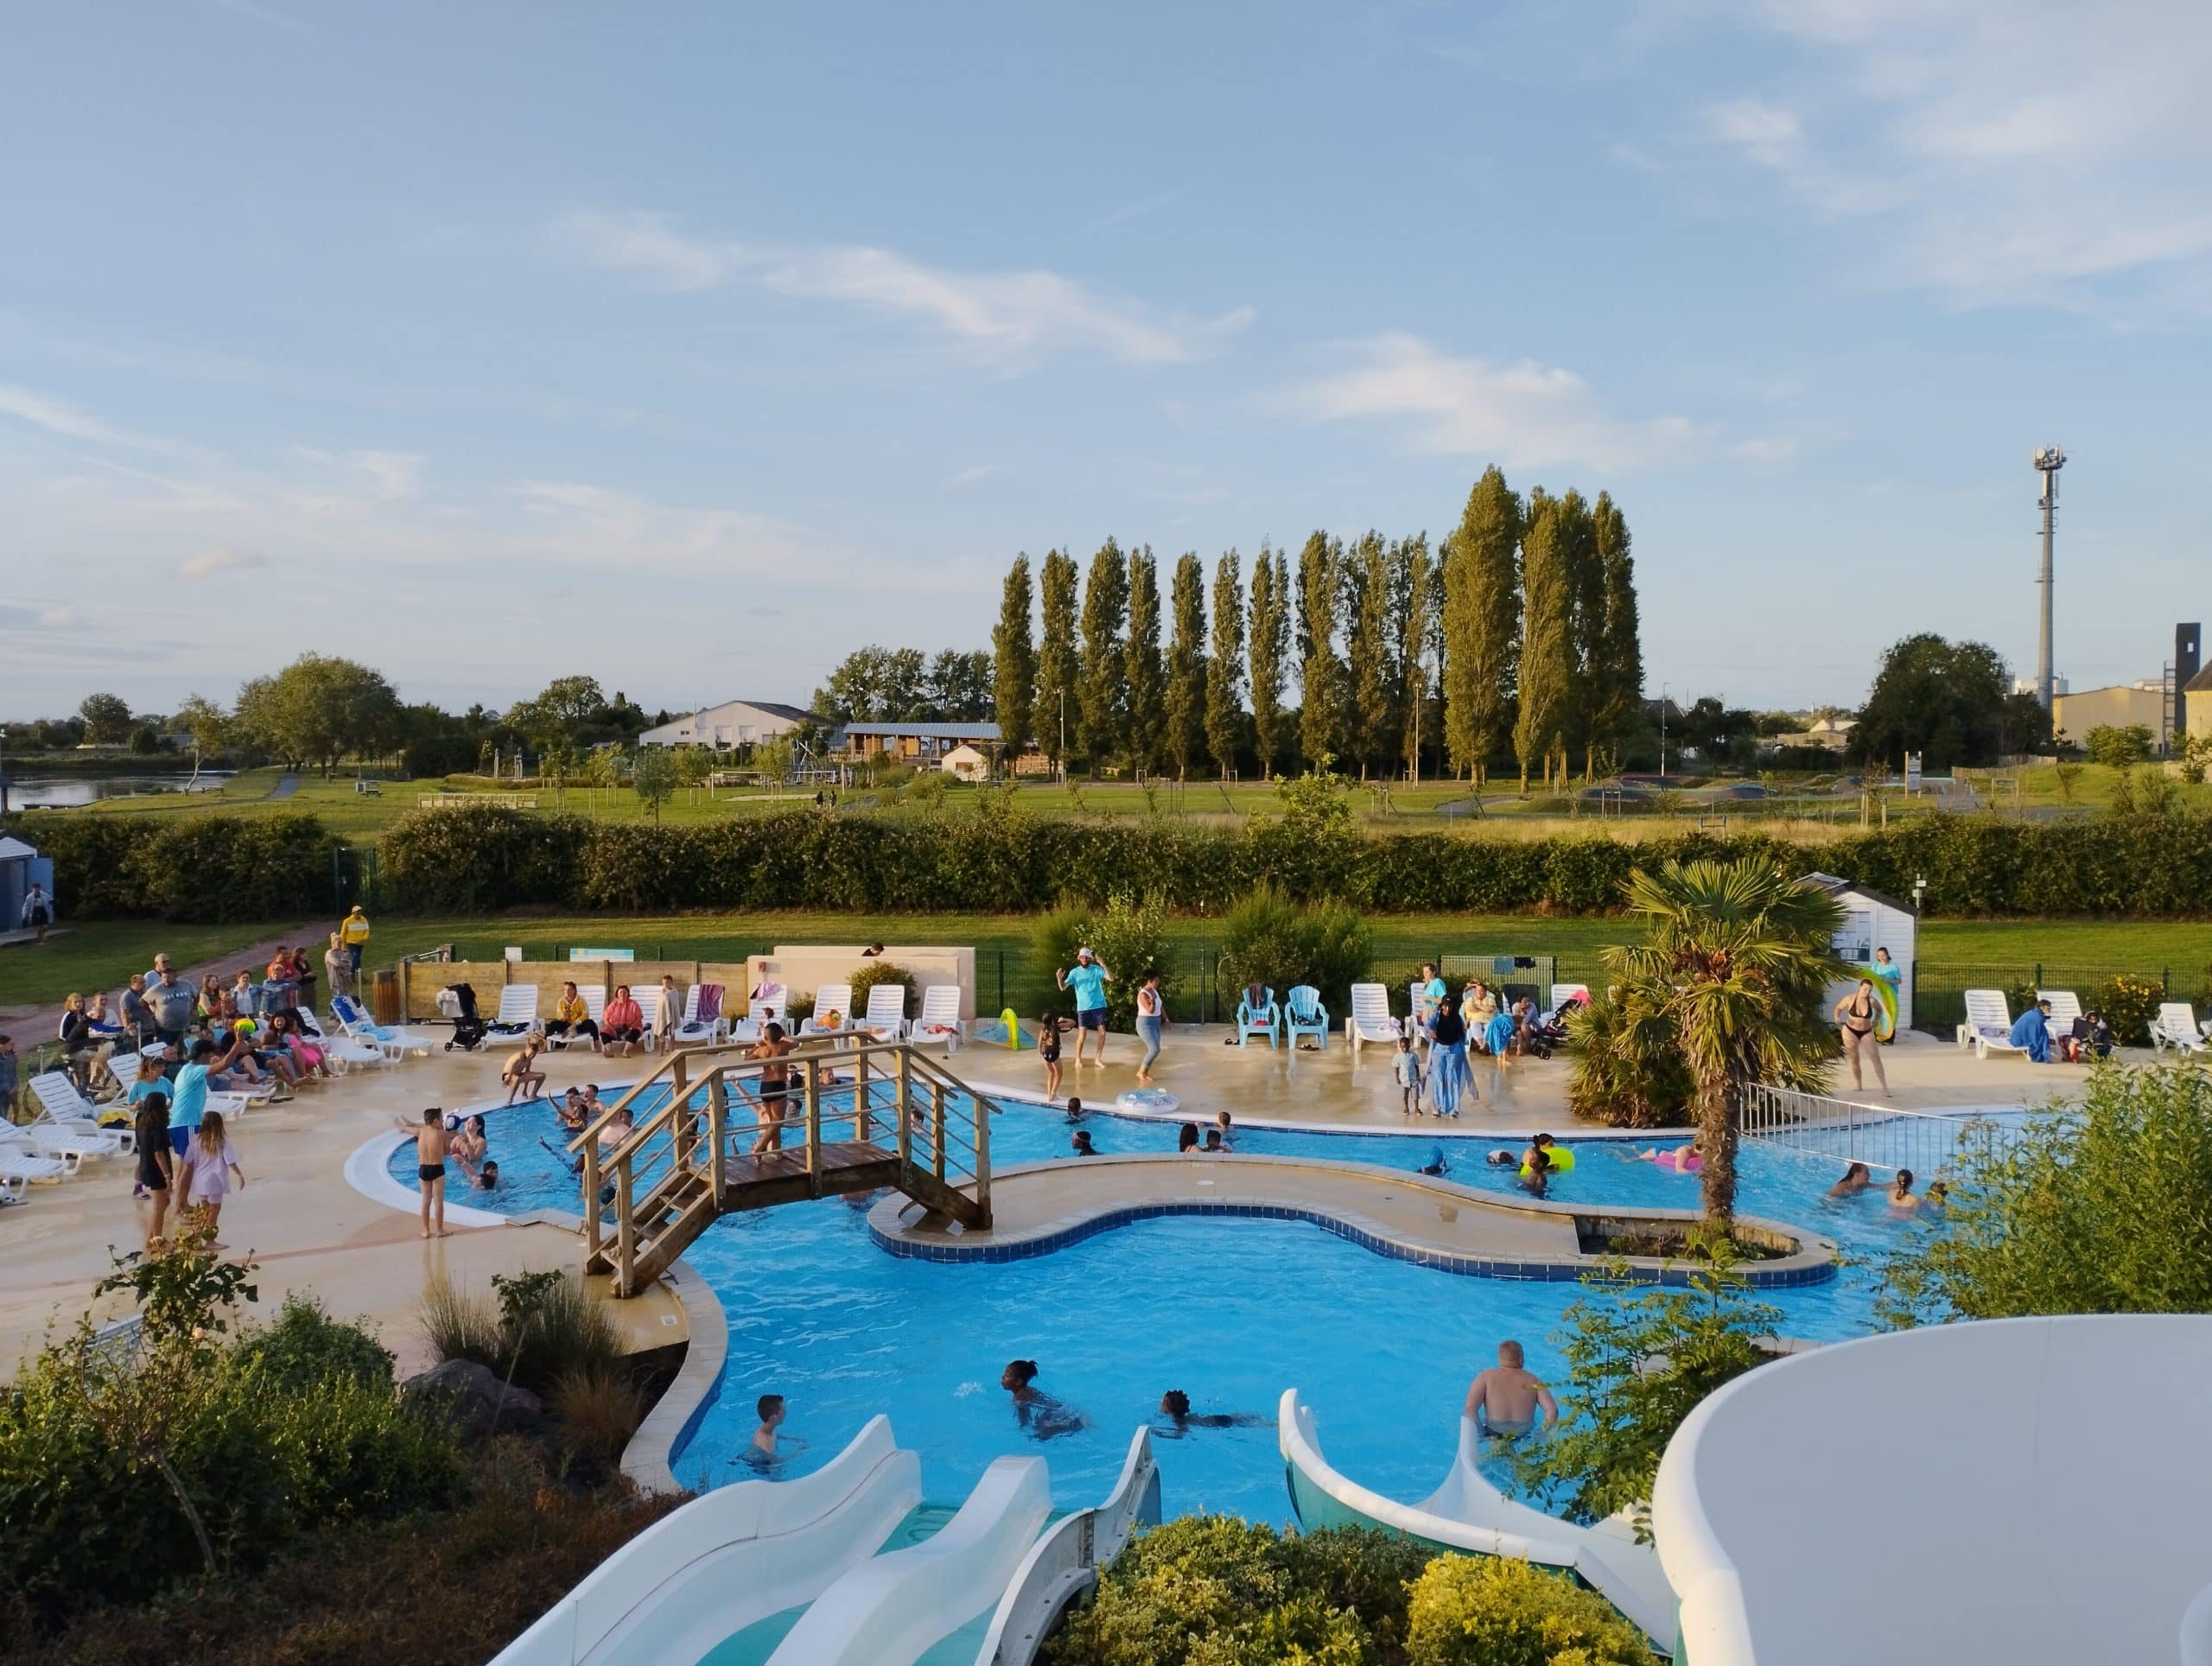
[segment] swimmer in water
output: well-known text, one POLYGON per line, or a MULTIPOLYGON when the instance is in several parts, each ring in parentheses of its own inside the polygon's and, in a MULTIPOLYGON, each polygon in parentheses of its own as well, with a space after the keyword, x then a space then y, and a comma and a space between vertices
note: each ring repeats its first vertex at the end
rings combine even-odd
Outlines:
POLYGON ((1185 1439, 1191 1430, 1266 1427, 1271 1420, 1254 1415, 1240 1413, 1192 1414, 1186 1392, 1172 1389, 1162 1395, 1159 1410, 1167 1421, 1166 1427, 1154 1425, 1154 1432, 1166 1438, 1185 1439))
POLYGON ((1040 1369, 1035 1360, 1017 1359, 1008 1363, 1001 1375, 1001 1386, 1011 1392, 1018 1426, 1033 1439, 1040 1441, 1077 1432, 1090 1426, 1084 1415, 1033 1386, 1040 1369))
POLYGON ((1888 1194, 1887 1200, 1891 1209, 1903 1213, 1916 1211, 1921 1206, 1922 1199, 1912 1193, 1914 1176, 1910 1169, 1900 1168, 1897 1172, 1892 1186, 1888 1194))
POLYGON ((1198 1149, 1200 1143, 1198 1129, 1195 1122, 1185 1122, 1179 1127, 1178 1153, 1187 1153, 1198 1149))
POLYGON ((1509 1149, 1497 1148, 1488 1153, 1485 1160, 1490 1167, 1517 1167, 1518 1160, 1515 1153, 1509 1149))
POLYGON ((1547 1385, 1524 1368, 1524 1352, 1519 1341, 1508 1339, 1498 1344, 1498 1364, 1478 1373, 1471 1381, 1463 1409, 1463 1415, 1475 1420, 1484 1436, 1514 1438, 1543 1430, 1558 1419, 1558 1407, 1547 1385))
POLYGON ((1648 1148, 1638 1154, 1637 1160, 1649 1161, 1681 1173, 1691 1173, 1702 1167, 1702 1158, 1694 1143, 1691 1142, 1670 1149, 1648 1148))
POLYGON ((1840 1198, 1854 1196, 1872 1186, 1871 1173, 1866 1164, 1855 1161, 1849 1164, 1844 1175, 1828 1189, 1826 1195, 1831 1198, 1840 1198))
POLYGON ((1923 1198, 1924 1208, 1939 1210, 1946 1208, 1950 1199, 1949 1189, 1947 1182, 1940 1180, 1929 1183, 1923 1198))
POLYGON ((1424 1175, 1440 1177, 1448 1173, 1449 1162, 1441 1147, 1434 1145, 1430 1152, 1427 1161, 1416 1171, 1424 1175))
POLYGON ((1093 1142, 1093 1137, 1089 1130, 1078 1129, 1072 1135, 1071 1148, 1076 1156, 1094 1156, 1099 1154, 1093 1142))
POLYGON ((784 1459, 805 1449, 807 1443, 802 1437, 781 1434, 780 1431, 786 1416, 786 1402, 781 1395, 769 1394, 760 1396, 755 1405, 760 1424, 738 1460, 759 1471, 766 1472, 784 1459))
POLYGON ((1550 1167, 1548 1157, 1540 1149, 1533 1147, 1524 1155, 1522 1173, 1517 1181, 1519 1187, 1541 1199, 1547 1195, 1550 1167))

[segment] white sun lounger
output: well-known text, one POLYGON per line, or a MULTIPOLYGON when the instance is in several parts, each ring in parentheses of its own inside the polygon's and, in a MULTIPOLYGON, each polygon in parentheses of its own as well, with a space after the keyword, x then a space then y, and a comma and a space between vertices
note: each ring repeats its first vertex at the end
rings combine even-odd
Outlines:
MULTIPOLYGON (((728 998, 728 990, 702 982, 694 984, 688 989, 683 1019, 672 1035, 675 1042, 710 1045, 733 1039, 734 1027, 722 1008, 728 998), (711 1016, 705 1015, 707 999, 704 992, 712 986, 716 991, 715 1011, 711 1016)), ((752 1039, 759 1040, 757 1030, 752 1039)))
POLYGON ((849 984, 823 985, 817 989, 814 1012, 801 1027, 801 1033, 810 1035, 841 1033, 853 1027, 851 1010, 852 1000, 849 984))
POLYGON ((1394 1047, 1402 1033, 1398 1021, 1389 1013, 1387 987, 1378 982, 1355 983, 1351 988, 1351 1012, 1344 1020, 1344 1033, 1356 1057, 1363 1044, 1374 1043, 1394 1047))
POLYGON ((895 1041, 904 1039, 906 1031, 905 986, 894 982, 875 984, 868 991, 865 1015, 856 1027, 879 1041, 895 1041))
POLYGON ((2002 992, 1992 989, 1969 989, 1965 992, 1967 1021, 1957 1027, 1957 1044, 1961 1050, 1971 1047, 1980 1058, 1986 1059, 1993 1053, 2025 1053, 2025 1049, 2013 1045, 2009 1039, 2012 1021, 2002 992))
MULTIPOLYGON (((580 988, 579 994, 586 1007, 588 1018, 596 1031, 601 1028, 607 993, 601 987, 580 988)), ((549 1036, 549 1046, 552 1050, 565 1051, 568 1047, 582 1042, 587 1039, 573 1033, 549 1036)))
POLYGON ((2071 1036, 2074 1023, 2083 1015, 2083 1008, 2076 992, 2069 990, 2037 989, 2038 1000, 2050 1002, 2050 1010, 2048 1019, 2050 1033, 2055 1040, 2071 1036))
POLYGON ((370 1046, 357 1041, 342 1033, 334 1035, 327 1032, 312 1012, 303 1007, 298 1009, 302 1039, 322 1051, 326 1060, 340 1075, 353 1065, 378 1066, 391 1062, 380 1046, 370 1046))
POLYGON ((23 1129, 27 1135, 41 1129, 55 1131, 79 1141, 86 1155, 110 1156, 131 1149, 134 1141, 129 1129, 104 1129, 98 1123, 99 1108, 86 1100, 65 1071, 49 1071, 31 1078, 31 1093, 41 1107, 41 1115, 23 1129))
POLYGON ((515 1039, 534 1029, 537 1026, 539 991, 534 984, 509 984, 502 989, 498 1009, 488 1027, 490 1033, 506 1039, 515 1039))
POLYGON ((76 1154, 47 1156, 12 1126, 0 1126, 0 1179, 14 1186, 56 1183, 77 1173, 82 1159, 76 1154))
POLYGON ((2206 1039, 2199 1030, 2191 1005, 2186 1002, 2163 1002, 2150 1028, 2154 1051, 2161 1053, 2170 1047, 2183 1056, 2205 1050, 2206 1039))
POLYGON ((379 1046, 390 1059, 397 1059, 410 1052, 428 1053, 437 1046, 436 1038, 429 1032, 402 1027, 388 1027, 374 1023, 355 1001, 343 995, 334 997, 332 1011, 348 1037, 360 1045, 379 1046))
POLYGON ((957 983, 941 983, 924 986, 919 1012, 910 1026, 910 1037, 918 1042, 944 1041, 956 1050, 963 1039, 963 1027, 960 1016, 961 990, 957 983))

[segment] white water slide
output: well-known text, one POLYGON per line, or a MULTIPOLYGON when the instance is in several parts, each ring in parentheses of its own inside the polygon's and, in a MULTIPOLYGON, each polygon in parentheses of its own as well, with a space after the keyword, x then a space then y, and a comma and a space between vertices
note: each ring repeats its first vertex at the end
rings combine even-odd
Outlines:
POLYGON ((1663 1567, 1678 1593, 1686 1666, 1955 1666, 1958 1662, 2212 1665, 2212 1317, 2164 1315, 2030 1319, 1937 1326, 1829 1346, 1765 1365, 1710 1396, 1687 1419, 1665 1453, 1654 1494, 1654 1524, 1663 1567))

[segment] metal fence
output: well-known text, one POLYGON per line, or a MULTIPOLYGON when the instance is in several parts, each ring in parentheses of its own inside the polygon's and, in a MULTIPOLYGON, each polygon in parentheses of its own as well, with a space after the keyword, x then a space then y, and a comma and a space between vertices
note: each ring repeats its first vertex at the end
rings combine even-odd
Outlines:
MULTIPOLYGON (((2103 965, 2033 960, 1978 963, 1916 962, 1913 972, 1914 1028, 1948 1038, 1966 1019, 1964 995, 1968 989, 1995 989, 2008 995, 2008 1008, 2017 1014, 2025 991, 2060 989, 2076 992, 2086 1007, 2098 1004, 2097 992, 2115 976, 2126 976, 2154 983, 2170 999, 2186 998, 2196 991, 2177 986, 2176 969, 2170 965, 2103 965)), ((2183 968, 2180 976, 2187 981, 2196 970, 2183 968)))
POLYGON ((1856 1162, 1888 1173, 1907 1168, 1921 1181, 1957 1173, 1962 1154, 1985 1155, 2010 1136, 2005 1124, 1973 1111, 1950 1114, 1891 1110, 1778 1087, 1755 1084, 1745 1093, 1741 1135, 1766 1148, 1839 1166, 1856 1162))

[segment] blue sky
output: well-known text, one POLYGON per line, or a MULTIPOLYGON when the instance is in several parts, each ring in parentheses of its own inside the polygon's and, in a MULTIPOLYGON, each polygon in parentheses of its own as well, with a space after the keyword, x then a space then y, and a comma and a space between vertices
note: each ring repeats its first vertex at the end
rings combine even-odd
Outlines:
POLYGON ((2199 501, 2212 250, 2212 11, 2147 0, 2075 6, 1934 0, 1618 0, 1601 4, 318 6, 303 0, 168 0, 143 5, 17 4, 0 41, 0 714, 62 710, 96 686, 161 709, 318 648, 383 665, 410 697, 501 704, 582 670, 655 708, 741 696, 804 700, 829 664, 861 642, 985 646, 1010 556, 1117 538, 1166 555, 1300 543, 1309 530, 1446 532, 1479 470, 1618 497, 1636 536, 1651 687, 1764 705, 1858 700, 1882 645, 1916 628, 1981 636, 2031 669, 2037 443, 2063 442, 2058 669, 2080 688, 2157 672, 2177 619, 2212 614, 2199 501))

